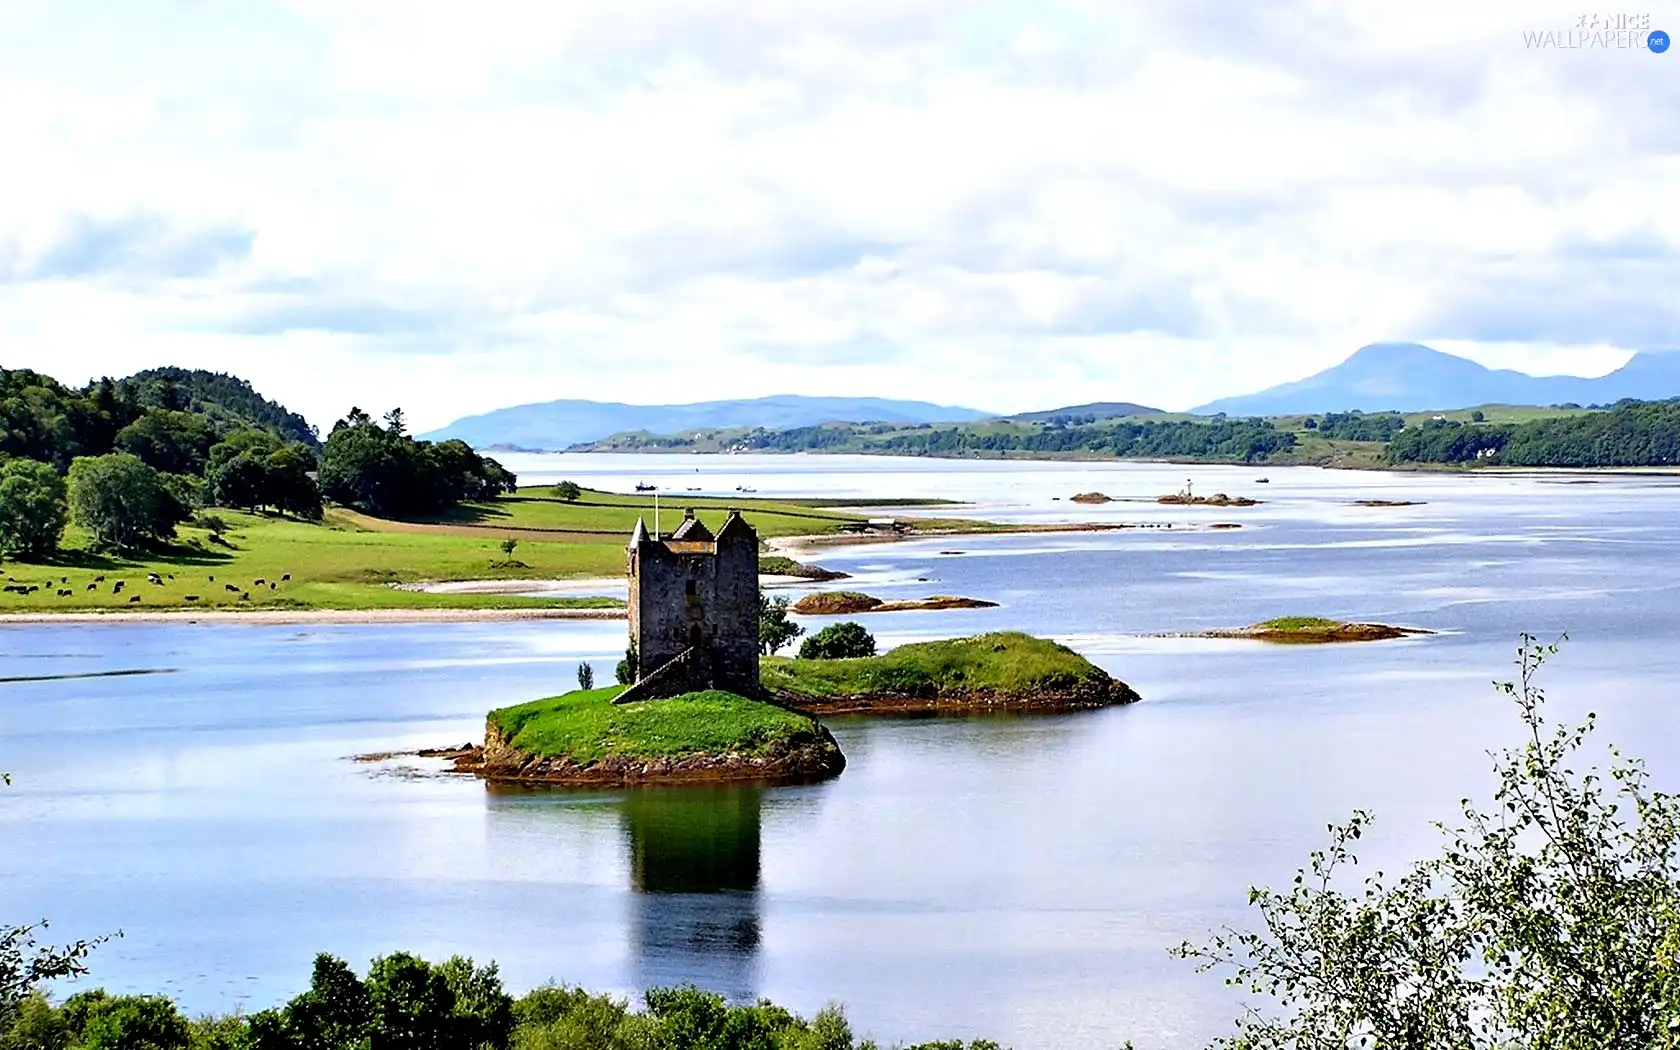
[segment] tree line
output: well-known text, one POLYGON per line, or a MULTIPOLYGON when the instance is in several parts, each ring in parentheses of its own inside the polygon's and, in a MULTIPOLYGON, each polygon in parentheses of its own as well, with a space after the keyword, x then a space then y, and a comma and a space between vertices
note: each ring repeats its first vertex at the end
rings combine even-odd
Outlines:
MULTIPOLYGON (((102 990, 81 991, 56 1006, 34 989, 0 1002, 0 1046, 10 1050, 877 1050, 874 1041, 857 1041, 843 1011, 832 1006, 807 1019, 765 1000, 752 1005, 730 1005, 720 996, 691 987, 648 990, 638 1011, 626 1000, 550 984, 516 999, 506 992, 495 965, 480 966, 461 956, 436 964, 404 952, 374 959, 364 978, 336 956, 322 954, 315 959, 309 988, 284 1005, 252 1014, 188 1018, 166 996, 112 995, 102 990)), ((995 1042, 926 1042, 909 1050, 1000 1050, 995 1042)))
POLYGON ((1608 410, 1513 424, 1491 425, 1436 419, 1402 431, 1389 444, 1386 455, 1389 463, 1479 463, 1528 467, 1619 467, 1680 465, 1680 399, 1661 402, 1624 402, 1608 410))
MULTIPOLYGON (((973 426, 907 428, 863 443, 871 451, 909 455, 955 455, 967 453, 1093 453, 1125 458, 1190 458, 1249 463, 1263 462, 1296 446, 1296 436, 1263 419, 1232 420, 1216 418, 1208 421, 1109 422, 1045 425, 1026 430, 973 426)), ((740 443, 756 451, 824 451, 857 445, 865 431, 857 427, 828 425, 747 432, 740 443)))
POLYGON ((32 370, 0 370, 0 556, 36 561, 52 557, 71 521, 85 529, 94 548, 129 553, 162 543, 203 507, 226 507, 320 520, 325 499, 385 517, 441 513, 464 500, 488 499, 516 489, 517 477, 461 441, 423 442, 408 434, 400 409, 387 413, 382 424, 356 408, 337 424, 324 444, 301 417, 258 395, 245 381, 219 373, 160 368, 120 380, 104 378, 75 390, 32 370))

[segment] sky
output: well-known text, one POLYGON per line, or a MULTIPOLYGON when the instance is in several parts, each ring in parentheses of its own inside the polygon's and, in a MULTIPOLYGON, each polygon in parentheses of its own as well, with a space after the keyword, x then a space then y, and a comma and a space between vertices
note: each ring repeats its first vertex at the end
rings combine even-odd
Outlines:
MULTIPOLYGON (((1223 0, 961 3, 938 0, 480 0, 474 4, 349 0, 0 3, 0 367, 32 367, 72 383, 168 363, 234 372, 325 428, 354 404, 377 413, 399 404, 420 430, 495 407, 568 397, 655 404, 788 393, 903 397, 1005 412, 1122 399, 1176 409, 1306 376, 1377 340, 1410 340, 1529 373, 1606 374, 1638 351, 1680 348, 1680 54, 1636 46, 1534 47, 1525 35, 1580 31, 1583 8, 1528 0, 1228 3, 1223 0)), ((1655 28, 1680 29, 1677 4, 1636 9, 1655 28)))

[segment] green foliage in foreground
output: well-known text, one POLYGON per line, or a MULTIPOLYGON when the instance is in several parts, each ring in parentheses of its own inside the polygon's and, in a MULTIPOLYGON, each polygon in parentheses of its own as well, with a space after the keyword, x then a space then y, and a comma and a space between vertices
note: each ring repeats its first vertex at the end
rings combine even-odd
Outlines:
POLYGON ((1018 632, 996 632, 968 638, 901 645, 880 656, 852 659, 808 659, 765 658, 760 675, 765 687, 773 691, 815 697, 889 693, 920 695, 957 695, 971 691, 1009 692, 1072 688, 1085 681, 1106 675, 1087 660, 1066 646, 1018 632))
POLYGON ((1464 800, 1458 821, 1437 826, 1444 839, 1438 855, 1393 874, 1360 871, 1355 849, 1372 820, 1365 811, 1330 829, 1330 841, 1284 891, 1253 888, 1248 898, 1261 917, 1259 930, 1226 930, 1204 946, 1183 945, 1179 954, 1230 974, 1229 982, 1275 1004, 1273 1011, 1249 1010, 1237 1019, 1237 1036, 1219 1045, 1244 1050, 1350 1047, 1576 1050, 1673 1048, 1680 1042, 1680 797, 1651 790, 1643 766, 1613 751, 1608 776, 1583 760, 1594 717, 1577 727, 1548 725, 1541 713, 1544 697, 1534 678, 1543 661, 1557 650, 1525 636, 1518 660, 1520 679, 1500 688, 1515 700, 1527 738, 1522 747, 1494 755, 1498 784, 1491 807, 1464 800))
MULTIPOLYGON (((769 1002, 733 1007, 719 996, 690 987, 648 990, 638 1011, 626 1000, 550 984, 516 999, 505 991, 497 969, 458 956, 436 965, 404 952, 374 960, 364 980, 338 958, 324 954, 316 958, 310 988, 283 1006, 251 1015, 187 1019, 167 997, 113 996, 101 990, 79 993, 56 1008, 40 995, 25 997, 0 1023, 0 1046, 10 1050, 876 1050, 873 1041, 857 1042, 841 1008, 830 1006, 807 1020, 769 1002)), ((1000 1050, 993 1042, 923 1044, 909 1050, 1000 1050)))
POLYGON ((652 758, 704 753, 760 754, 778 744, 802 742, 817 735, 817 723, 808 717, 724 691, 705 691, 664 699, 616 705, 611 702, 624 689, 623 685, 576 692, 492 711, 488 718, 508 735, 516 749, 543 756, 569 757, 583 764, 613 757, 652 758))

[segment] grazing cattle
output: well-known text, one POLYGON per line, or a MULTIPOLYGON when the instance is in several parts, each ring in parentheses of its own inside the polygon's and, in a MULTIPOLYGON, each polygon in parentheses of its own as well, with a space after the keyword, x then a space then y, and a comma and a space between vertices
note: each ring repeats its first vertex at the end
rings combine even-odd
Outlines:
POLYGON ((176 579, 175 578, 174 574, 168 574, 167 579, 172 580, 176 579))
POLYGON ((206 580, 209 582, 214 582, 215 578, 213 575, 209 575, 206 580))
POLYGON ((250 596, 248 592, 246 592, 241 594, 240 601, 245 602, 250 601, 250 596))
POLYGON ((25 593, 30 594, 34 593, 40 589, 40 585, 30 585, 25 593))
POLYGON ((95 583, 101 583, 106 581, 106 576, 102 574, 95 577, 94 580, 95 583))
POLYGON ((62 583, 68 583, 68 576, 63 576, 60 581, 62 583))
POLYGON ((237 593, 239 589, 236 585, 230 584, 224 584, 225 591, 237 593))
POLYGON ((291 573, 282 574, 281 581, 286 582, 291 580, 291 573))
POLYGON ((259 587, 263 586, 266 582, 266 580, 262 578, 259 578, 254 581, 253 586, 259 587))
POLYGON ((57 596, 61 598, 73 595, 73 590, 60 589, 56 591, 57 596))
POLYGON ((113 594, 120 593, 124 586, 124 581, 120 580, 114 582, 113 590, 113 594))
POLYGON ((273 590, 277 589, 277 583, 270 582, 268 586, 273 590))
POLYGON ((185 595, 184 600, 188 602, 196 602, 199 600, 200 596, 193 594, 191 595, 185 595))
POLYGON ((148 582, 149 582, 155 585, 163 585, 163 580, 158 574, 153 573, 147 575, 148 582))
POLYGON ((129 598, 129 603, 139 603, 142 596, 137 594, 129 598))
POLYGON ((91 582, 87 585, 86 590, 91 591, 96 590, 98 584, 91 582))

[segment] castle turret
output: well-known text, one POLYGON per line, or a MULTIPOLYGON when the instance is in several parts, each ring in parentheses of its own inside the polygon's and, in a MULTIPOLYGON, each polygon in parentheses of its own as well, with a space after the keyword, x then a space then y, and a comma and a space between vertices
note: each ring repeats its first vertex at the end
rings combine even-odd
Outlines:
POLYGON ((630 640, 637 653, 637 686, 625 698, 643 699, 714 687, 753 697, 759 692, 758 599, 758 540, 756 531, 733 509, 715 537, 690 509, 668 540, 650 536, 640 519, 627 546, 630 640))

